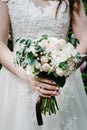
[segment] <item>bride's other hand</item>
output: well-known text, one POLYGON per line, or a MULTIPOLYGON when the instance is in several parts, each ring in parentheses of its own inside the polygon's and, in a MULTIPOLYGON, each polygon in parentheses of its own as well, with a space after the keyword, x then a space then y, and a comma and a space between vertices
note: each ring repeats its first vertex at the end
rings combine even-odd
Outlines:
POLYGON ((58 96, 60 93, 60 87, 56 85, 56 83, 54 81, 45 79, 43 78, 37 78, 39 79, 31 77, 29 77, 31 76, 27 77, 26 83, 34 89, 34 91, 36 91, 40 96, 50 98, 52 96, 58 96))

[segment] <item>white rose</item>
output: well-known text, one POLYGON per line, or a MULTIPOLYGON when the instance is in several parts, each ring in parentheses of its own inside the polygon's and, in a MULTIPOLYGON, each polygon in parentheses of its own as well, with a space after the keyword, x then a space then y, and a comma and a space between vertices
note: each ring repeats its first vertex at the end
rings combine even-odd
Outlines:
POLYGON ((42 71, 47 72, 49 71, 50 67, 50 65, 46 63, 42 65, 42 71))

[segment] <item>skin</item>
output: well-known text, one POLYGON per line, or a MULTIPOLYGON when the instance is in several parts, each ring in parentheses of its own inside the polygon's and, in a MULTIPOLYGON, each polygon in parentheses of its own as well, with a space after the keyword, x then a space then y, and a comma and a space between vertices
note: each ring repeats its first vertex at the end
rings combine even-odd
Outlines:
MULTIPOLYGON (((40 79, 36 79, 26 75, 25 71, 20 67, 18 67, 18 68, 14 66, 13 62, 14 58, 13 53, 8 49, 7 44, 8 38, 10 27, 10 20, 8 10, 8 8, 6 4, 1 2, 1 0, 0 1, 0 63, 7 69, 16 76, 25 82, 30 88, 31 85, 35 92, 36 90, 40 96, 51 98, 49 97, 54 96, 58 96, 60 93, 60 87, 57 87, 55 82, 53 81, 41 78, 40 79)), ((80 17, 75 13, 74 12, 75 19, 75 23, 72 23, 73 31, 77 38, 80 40, 81 44, 77 46, 77 51, 83 53, 87 53, 87 35, 86 37, 87 33, 87 20, 84 10, 83 6, 81 3, 80 17)), ((48 6, 48 2, 46 0, 44 4, 46 7, 46 3, 48 6)), ((43 4, 43 2, 40 3, 43 4)))
POLYGON ((72 28, 75 35, 79 40, 80 41, 80 45, 77 46, 77 51, 83 54, 87 54, 87 16, 86 16, 82 2, 81 1, 81 6, 80 11, 78 16, 78 14, 74 12, 75 22, 73 23, 72 21, 72 28))

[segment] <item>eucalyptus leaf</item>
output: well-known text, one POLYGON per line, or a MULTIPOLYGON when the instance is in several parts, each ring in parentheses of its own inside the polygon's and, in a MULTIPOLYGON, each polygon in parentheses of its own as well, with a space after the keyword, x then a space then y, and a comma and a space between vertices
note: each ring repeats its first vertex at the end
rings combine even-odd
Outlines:
POLYGON ((26 46, 29 47, 30 47, 30 46, 32 43, 33 42, 29 39, 25 41, 26 46))
POLYGON ((20 43, 24 43, 25 41, 25 39, 22 39, 21 38, 20 43))
POLYGON ((36 45, 35 48, 35 50, 38 50, 42 48, 38 45, 36 45))
POLYGON ((61 70, 66 70, 70 67, 69 66, 67 61, 63 62, 62 61, 59 65, 59 68, 63 69, 61 70))
POLYGON ((22 52, 21 54, 18 50, 16 53, 17 58, 21 59, 23 57, 22 54, 22 52))

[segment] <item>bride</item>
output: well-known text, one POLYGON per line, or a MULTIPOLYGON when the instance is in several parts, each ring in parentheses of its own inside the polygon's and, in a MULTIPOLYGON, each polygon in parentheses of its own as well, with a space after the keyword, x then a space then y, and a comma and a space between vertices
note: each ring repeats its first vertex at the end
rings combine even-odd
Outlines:
POLYGON ((25 72, 21 67, 17 68, 15 67, 13 62, 15 53, 17 48, 16 39, 22 36, 28 38, 35 39, 44 34, 48 34, 49 36, 66 39, 70 21, 75 35, 80 41, 80 43, 77 47, 77 51, 81 53, 87 53, 87 20, 82 2, 79 0, 22 0, 0 0, 0 63, 4 66, 0 73, 0 130, 87 130, 87 98, 85 93, 81 76, 79 69, 67 79, 66 83, 63 88, 57 87, 54 81, 49 81, 46 79, 40 79, 36 80, 30 76, 27 76, 25 72), (42 126, 38 126, 37 123, 35 110, 35 106, 37 99, 38 95, 46 97, 56 96, 60 110, 58 111, 56 115, 48 116, 43 116, 44 123, 42 126), (14 47, 14 51, 12 52, 8 49, 7 44, 10 27, 11 24, 12 30, 14 47))

